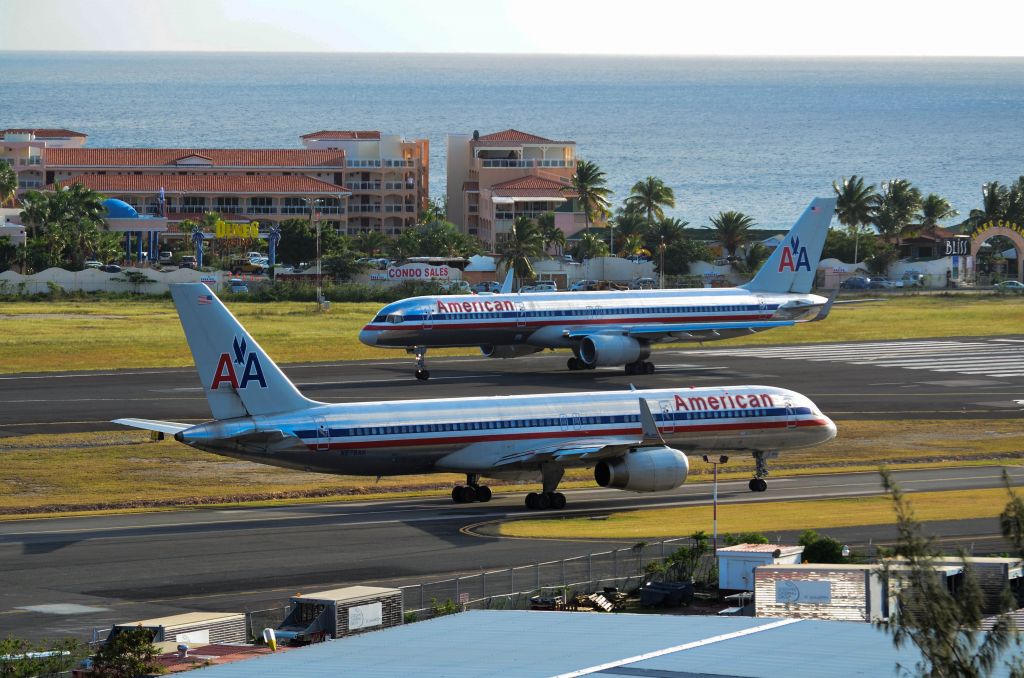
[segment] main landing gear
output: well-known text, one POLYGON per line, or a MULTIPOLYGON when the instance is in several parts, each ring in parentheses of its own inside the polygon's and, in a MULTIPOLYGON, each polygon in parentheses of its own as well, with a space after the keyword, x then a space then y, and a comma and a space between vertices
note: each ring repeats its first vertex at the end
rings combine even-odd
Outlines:
POLYGON ((768 476, 769 472, 767 461, 770 458, 774 458, 778 456, 778 452, 753 451, 752 455, 755 461, 755 477, 749 481, 748 488, 753 492, 764 492, 767 488, 767 482, 763 479, 768 476))
POLYGON ((416 357, 416 370, 415 375, 416 379, 423 381, 429 380, 430 372, 426 369, 425 356, 427 349, 423 346, 415 346, 412 351, 413 351, 416 357))
POLYGON ((588 365, 578 357, 575 356, 568 359, 567 364, 568 369, 572 371, 591 369, 595 369, 597 365, 588 365))
POLYGON ((532 510, 563 509, 566 505, 566 498, 564 494, 556 491, 558 485, 564 474, 564 468, 554 464, 545 464, 542 468, 542 481, 543 491, 539 493, 531 492, 526 496, 525 501, 527 508, 532 510))
POLYGON ((458 503, 488 502, 492 499, 492 492, 490 488, 485 485, 479 485, 477 474, 467 474, 467 482, 466 486, 456 486, 452 491, 452 498, 453 502, 458 503))
POLYGON ((653 374, 655 370, 655 365, 651 362, 642 360, 631 363, 625 364, 625 373, 628 375, 653 374))

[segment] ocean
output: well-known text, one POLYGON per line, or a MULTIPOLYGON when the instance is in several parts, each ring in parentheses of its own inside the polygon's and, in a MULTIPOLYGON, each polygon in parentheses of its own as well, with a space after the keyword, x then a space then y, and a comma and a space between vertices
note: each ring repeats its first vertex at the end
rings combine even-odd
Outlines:
POLYGON ((751 215, 762 228, 787 227, 813 195, 830 195, 832 180, 858 173, 873 183, 896 177, 908 178, 924 192, 943 194, 964 215, 980 204, 982 183, 993 180, 1009 182, 1024 174, 1024 59, 792 59, 382 54, 316 54, 26 53, 0 52, 0 127, 66 127, 89 134, 88 146, 298 147, 300 135, 321 129, 375 129, 431 141, 431 195, 445 193, 445 136, 449 133, 493 132, 511 127, 554 139, 576 140, 580 157, 596 162, 607 174, 616 205, 628 195, 631 184, 649 175, 660 177, 676 191, 677 207, 668 213, 701 227, 719 210, 739 210, 751 215))

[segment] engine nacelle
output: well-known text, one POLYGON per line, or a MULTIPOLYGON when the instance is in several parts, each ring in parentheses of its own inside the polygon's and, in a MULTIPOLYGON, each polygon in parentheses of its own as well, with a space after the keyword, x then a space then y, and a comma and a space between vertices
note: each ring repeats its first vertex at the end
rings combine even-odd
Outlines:
POLYGON ((595 480, 599 486, 616 488, 636 492, 655 492, 675 489, 684 483, 688 474, 688 459, 684 453, 676 449, 665 447, 643 448, 618 458, 600 461, 595 468, 595 480))
POLYGON ((622 365, 646 359, 650 354, 650 346, 631 337, 619 335, 594 334, 583 338, 580 344, 579 355, 583 362, 589 366, 611 366, 622 365))
POLYGON ((483 356, 490 358, 499 358, 504 359, 520 357, 541 351, 542 349, 537 347, 526 345, 481 345, 480 350, 483 356))

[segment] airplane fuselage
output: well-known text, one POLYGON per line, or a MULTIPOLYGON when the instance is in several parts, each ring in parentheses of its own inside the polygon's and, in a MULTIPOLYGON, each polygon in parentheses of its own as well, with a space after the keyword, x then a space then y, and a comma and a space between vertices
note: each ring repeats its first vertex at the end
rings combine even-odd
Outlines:
POLYGON ((835 437, 835 426, 807 397, 784 389, 762 386, 742 386, 726 388, 700 388, 499 397, 396 401, 385 403, 331 404, 289 414, 255 416, 209 422, 176 434, 179 441, 210 452, 278 466, 330 473, 358 475, 396 475, 445 471, 504 477, 529 477, 537 473, 536 454, 539 446, 591 441, 633 443, 642 434, 637 399, 645 398, 666 443, 685 452, 729 450, 785 450, 815 445, 835 437))
POLYGON ((574 348, 581 334, 622 331, 642 325, 650 341, 710 341, 745 335, 758 330, 756 323, 767 321, 798 321, 811 319, 828 300, 815 294, 775 293, 755 293, 742 288, 600 292, 557 292, 514 294, 431 296, 409 298, 387 305, 361 330, 360 339, 365 344, 382 347, 459 347, 489 345, 523 345, 541 348, 574 348), (692 329, 672 331, 675 326, 705 324, 723 326, 713 330, 692 329), (664 335, 657 332, 659 326, 665 326, 664 335))

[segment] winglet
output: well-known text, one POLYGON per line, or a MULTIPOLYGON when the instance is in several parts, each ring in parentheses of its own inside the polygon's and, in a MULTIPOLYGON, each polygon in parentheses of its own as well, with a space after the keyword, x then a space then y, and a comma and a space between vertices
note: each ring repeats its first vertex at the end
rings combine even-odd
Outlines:
POLYGON ((498 293, 504 294, 508 294, 512 292, 514 273, 514 268, 510 268, 502 285, 498 293))
POLYGON ((839 290, 837 287, 830 295, 825 305, 821 308, 819 312, 810 322, 814 322, 821 321, 827 318, 838 295, 839 290))
POLYGON ((640 419, 642 427, 644 443, 656 443, 662 445, 666 445, 665 441, 660 432, 646 400, 642 398, 639 399, 640 411, 640 419))

